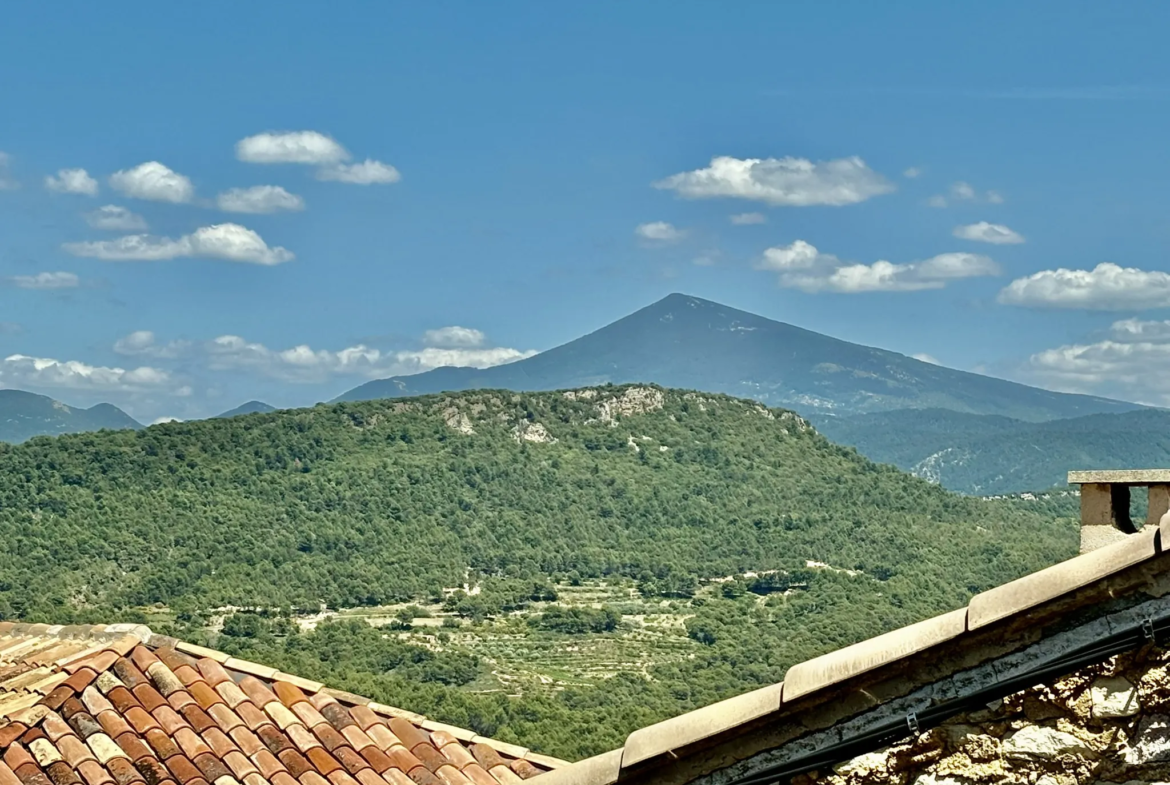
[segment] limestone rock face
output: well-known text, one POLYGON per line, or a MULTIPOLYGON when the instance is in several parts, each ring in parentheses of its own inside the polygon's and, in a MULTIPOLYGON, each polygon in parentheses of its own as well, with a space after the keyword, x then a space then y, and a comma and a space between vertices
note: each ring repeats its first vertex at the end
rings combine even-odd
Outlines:
POLYGON ((1135 687, 1130 681, 1120 676, 1110 678, 1100 678, 1094 681, 1091 687, 1092 715, 1093 719, 1105 719, 1135 716, 1141 711, 1141 704, 1135 687))
POLYGON ((1170 761, 1170 719, 1165 715, 1153 715, 1142 719, 1136 735, 1125 754, 1126 763, 1133 765, 1170 761))
POLYGON ((1084 757, 1092 757, 1093 751, 1084 742, 1071 734, 1041 726, 1025 726, 1003 742, 1003 754, 1009 758, 1028 760, 1046 760, 1065 755, 1074 755, 1084 757))

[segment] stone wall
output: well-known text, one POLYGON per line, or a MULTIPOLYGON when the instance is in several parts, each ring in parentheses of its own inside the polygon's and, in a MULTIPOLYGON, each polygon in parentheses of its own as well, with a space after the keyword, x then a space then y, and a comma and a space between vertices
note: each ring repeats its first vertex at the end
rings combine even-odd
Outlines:
POLYGON ((1170 784, 1170 652, 1147 647, 1141 651, 1122 656, 1045 685, 1017 693, 981 711, 958 716, 944 724, 902 744, 860 756, 829 771, 815 772, 792 780, 798 785, 865 785, 890 782, 899 785, 981 785, 985 783, 1029 783, 1033 785, 1170 784))

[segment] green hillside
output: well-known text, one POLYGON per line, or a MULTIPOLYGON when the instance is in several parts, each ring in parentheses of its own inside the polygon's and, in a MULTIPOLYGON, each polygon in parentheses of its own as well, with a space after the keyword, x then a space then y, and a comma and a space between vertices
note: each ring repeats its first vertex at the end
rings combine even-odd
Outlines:
POLYGON ((1065 484, 1069 469, 1155 468, 1170 465, 1170 410, 1154 409, 1062 419, 1041 423, 1030 423, 997 416, 967 414, 937 409, 884 412, 847 417, 814 417, 817 427, 835 442, 852 446, 874 461, 888 463, 962 493, 985 495, 1041 490, 1065 484))
POLYGON ((143 426, 112 404, 99 404, 88 409, 75 408, 45 396, 18 390, 0 390, 0 442, 19 443, 38 435, 55 435, 107 429, 138 429, 143 426))
MULTIPOLYGON (((633 728, 778 678, 794 662, 962 604, 969 595, 1075 554, 1075 524, 1013 505, 960 497, 828 442, 797 416, 750 401, 647 387, 605 387, 579 391, 524 394, 496 391, 342 404, 116 432, 41 438, 0 451, 0 600, 0 615, 59 622, 132 618, 274 664, 489 734, 514 739, 562 756, 577 757, 611 747, 633 728), (312 633, 294 633, 286 614, 410 601, 453 612, 470 624, 550 601, 579 584, 635 586, 645 602, 675 614, 691 653, 617 674, 598 687, 574 687, 516 698, 490 661, 448 649, 438 636, 424 649, 358 623, 324 625, 312 633), (268 608, 263 615, 230 616, 222 633, 207 629, 217 606, 268 608)), ((533 620, 532 635, 619 635, 638 621, 624 612, 576 609, 533 620)))

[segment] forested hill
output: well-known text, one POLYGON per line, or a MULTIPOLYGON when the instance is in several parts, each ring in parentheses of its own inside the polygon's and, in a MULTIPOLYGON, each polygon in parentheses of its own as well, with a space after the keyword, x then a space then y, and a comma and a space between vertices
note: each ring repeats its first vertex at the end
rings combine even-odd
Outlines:
POLYGON ((38 435, 53 435, 105 429, 138 429, 143 426, 112 404, 99 404, 87 409, 74 408, 49 397, 18 390, 0 390, 0 442, 19 443, 38 435))
POLYGON ((1142 407, 1099 397, 1053 392, 1000 379, 943 367, 887 350, 858 345, 693 296, 673 294, 591 333, 521 361, 484 369, 443 367, 423 373, 371 381, 342 395, 338 400, 367 400, 480 388, 504 388, 514 390, 553 390, 600 384, 641 382, 743 396, 810 415, 817 412, 844 415, 908 408, 937 408, 1039 421, 1097 413, 1131 411, 1142 407))
POLYGON ((961 497, 830 444, 797 416, 749 401, 646 387, 608 387, 570 392, 523 394, 495 391, 332 405, 215 420, 165 424, 138 431, 79 434, 0 447, 0 615, 59 621, 109 619, 113 609, 161 603, 180 610, 218 606, 355 606, 438 594, 442 589, 482 580, 543 582, 570 574, 631 576, 664 595, 685 590, 697 580, 755 570, 801 568, 808 559, 863 573, 887 610, 846 624, 842 637, 960 605, 968 595, 1074 554, 1074 529, 1013 508, 961 497))

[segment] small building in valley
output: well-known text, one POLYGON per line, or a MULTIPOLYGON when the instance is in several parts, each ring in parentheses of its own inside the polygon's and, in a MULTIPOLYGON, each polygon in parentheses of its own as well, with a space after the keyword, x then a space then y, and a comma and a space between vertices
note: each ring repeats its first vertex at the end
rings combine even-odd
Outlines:
POLYGON ((1082 553, 1077 557, 977 595, 962 608, 791 667, 784 681, 633 732, 619 749, 540 775, 533 785, 766 785, 791 783, 933 785, 1028 783, 1035 785, 1137 785, 1170 782, 1170 654, 1162 647, 1170 643, 1170 472, 1073 473, 1069 482, 1082 484, 1082 553), (1129 520, 1129 488, 1148 486, 1150 514, 1144 527, 1129 520))

